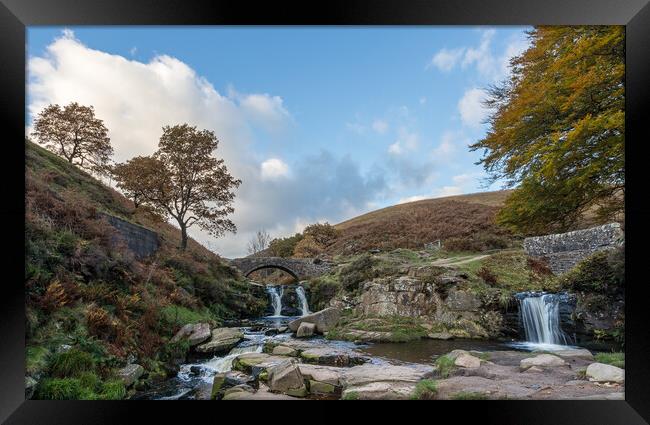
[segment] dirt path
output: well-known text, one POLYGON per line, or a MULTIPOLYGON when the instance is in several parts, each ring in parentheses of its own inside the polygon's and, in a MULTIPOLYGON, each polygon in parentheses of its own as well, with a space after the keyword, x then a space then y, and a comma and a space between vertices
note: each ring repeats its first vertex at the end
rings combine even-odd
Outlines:
POLYGON ((456 257, 447 258, 434 261, 431 264, 435 266, 446 267, 451 267, 467 263, 484 259, 490 256, 492 254, 485 254, 481 255, 456 257))

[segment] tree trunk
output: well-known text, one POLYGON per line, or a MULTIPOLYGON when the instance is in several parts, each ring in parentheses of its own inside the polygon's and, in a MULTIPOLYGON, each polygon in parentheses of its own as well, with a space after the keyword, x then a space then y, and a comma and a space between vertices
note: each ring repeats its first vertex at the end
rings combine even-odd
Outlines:
POLYGON ((184 223, 180 223, 181 231, 181 244, 180 249, 181 251, 185 251, 187 247, 187 238, 188 240, 187 233, 187 228, 185 224, 184 223))

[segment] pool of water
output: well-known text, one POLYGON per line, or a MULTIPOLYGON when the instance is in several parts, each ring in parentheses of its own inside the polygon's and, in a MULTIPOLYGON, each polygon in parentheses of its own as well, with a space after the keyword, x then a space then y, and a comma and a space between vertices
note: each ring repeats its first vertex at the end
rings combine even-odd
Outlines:
POLYGON ((357 347, 359 350, 371 356, 394 362, 421 363, 432 363, 439 356, 445 354, 456 349, 484 351, 509 350, 518 350, 527 351, 525 348, 513 346, 506 342, 491 340, 480 340, 464 339, 442 340, 424 339, 405 343, 380 343, 357 347))

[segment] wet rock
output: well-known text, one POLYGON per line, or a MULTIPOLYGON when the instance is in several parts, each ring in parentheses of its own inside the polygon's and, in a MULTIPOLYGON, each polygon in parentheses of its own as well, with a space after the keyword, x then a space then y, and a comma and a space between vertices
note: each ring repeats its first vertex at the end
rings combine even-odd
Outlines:
POLYGON ((235 386, 245 384, 250 386, 254 388, 256 387, 256 383, 255 378, 251 376, 238 371, 230 371, 225 373, 225 379, 224 383, 228 386, 235 386))
POLYGON ((295 333, 299 329, 300 324, 304 322, 315 324, 315 331, 319 333, 324 333, 328 331, 336 325, 340 317, 340 310, 336 308, 331 307, 320 311, 304 316, 289 323, 288 328, 295 333))
POLYGON ((534 357, 526 358, 521 360, 520 364, 520 368, 522 371, 528 369, 529 367, 536 366, 543 368, 548 367, 553 367, 564 366, 567 364, 564 360, 557 356, 549 354, 541 354, 534 357))
POLYGON ((569 349, 556 351, 552 353, 560 357, 565 358, 571 359, 575 358, 587 360, 592 360, 593 362, 594 356, 590 351, 586 349, 569 349))
POLYGON ((272 353, 273 355, 284 356, 297 356, 298 354, 297 350, 293 348, 282 345, 278 345, 273 348, 272 353))
POLYGON ((195 349, 198 353, 213 354, 228 352, 244 339, 244 334, 237 328, 216 328, 211 331, 211 338, 209 341, 197 346, 195 349))
POLYGON ((452 339, 455 337, 449 333, 445 332, 432 332, 434 333, 429 333, 427 334, 427 338, 432 339, 443 340, 447 340, 452 339))
POLYGON ((600 363, 592 363, 587 367, 586 371, 586 375, 590 381, 601 382, 608 382, 623 383, 625 379, 625 373, 623 369, 611 365, 600 363))
POLYGON ((300 353, 300 357, 307 363, 311 363, 334 366, 348 366, 356 364, 360 364, 366 362, 367 358, 359 353, 343 351, 331 349, 331 348, 324 347, 322 348, 314 348, 305 350, 300 353))
POLYGON ((295 361, 291 359, 292 360, 286 360, 268 370, 268 383, 270 391, 275 392, 279 392, 298 397, 305 396, 307 392, 303 377, 295 361))
POLYGON ((286 357, 269 355, 265 353, 246 353, 238 356, 233 360, 232 367, 235 370, 241 371, 256 377, 270 368, 286 360, 286 357))
POLYGON ((225 373, 218 373, 214 375, 211 393, 211 400, 219 400, 223 398, 225 390, 225 373))
POLYGON ((124 383, 125 387, 128 387, 132 385, 141 377, 144 372, 144 368, 140 365, 136 364, 130 364, 116 372, 116 376, 124 383))
POLYGON ((206 323, 197 323, 195 324, 187 324, 182 327, 173 337, 170 342, 174 343, 180 341, 184 339, 187 340, 190 346, 195 346, 205 341, 211 337, 210 326, 206 323))
POLYGON ((347 340, 353 341, 361 343, 370 342, 390 342, 392 339, 392 332, 370 331, 354 329, 345 329, 340 331, 341 333, 341 337, 347 340))
POLYGON ((222 400, 232 400, 241 399, 245 395, 252 394, 256 391, 253 388, 247 385, 239 385, 234 387, 227 389, 224 393, 222 400))
POLYGON ((312 323, 302 322, 299 326, 296 332, 296 337, 300 338, 309 337, 313 335, 315 331, 315 325, 312 323))
POLYGON ((454 365, 458 367, 469 368, 478 368, 481 364, 480 359, 469 354, 461 353, 454 361, 454 365))

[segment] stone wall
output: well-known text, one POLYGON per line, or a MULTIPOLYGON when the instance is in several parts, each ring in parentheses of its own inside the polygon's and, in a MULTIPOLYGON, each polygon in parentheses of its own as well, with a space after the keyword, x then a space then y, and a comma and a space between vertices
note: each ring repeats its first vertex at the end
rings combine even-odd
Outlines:
POLYGON ((129 249, 139 258, 147 257, 155 253, 158 249, 160 245, 157 233, 144 227, 129 222, 115 216, 104 213, 98 213, 104 218, 117 230, 119 234, 125 241, 129 249))
POLYGON ((567 272, 579 262, 598 251, 616 248, 623 245, 624 239, 624 233, 619 223, 611 223, 605 225, 566 233, 526 238, 523 245, 525 251, 529 256, 545 258, 554 274, 561 274, 567 272))

